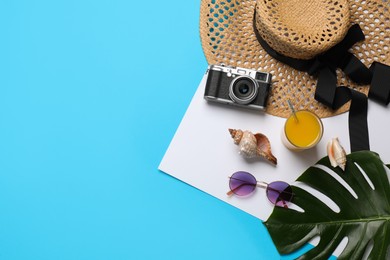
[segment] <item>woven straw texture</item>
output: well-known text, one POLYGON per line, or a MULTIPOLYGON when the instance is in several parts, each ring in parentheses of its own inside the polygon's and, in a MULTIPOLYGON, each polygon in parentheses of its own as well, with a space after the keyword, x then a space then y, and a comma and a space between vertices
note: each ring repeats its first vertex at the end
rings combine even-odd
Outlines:
POLYGON ((303 5, 301 0, 266 0, 262 1, 257 1, 256 10, 256 21, 259 32, 263 39, 274 49, 280 53, 293 58, 302 59, 310 59, 329 49, 343 39, 348 29, 349 21, 349 10, 347 0, 320 1, 316 0, 306 0, 303 5))
MULTIPOLYGON (((336 111, 329 109, 315 100, 314 95, 317 79, 304 72, 298 71, 270 57, 262 48, 258 42, 253 30, 253 18, 256 0, 206 0, 202 0, 200 18, 200 32, 203 50, 209 64, 216 64, 223 63, 228 65, 254 69, 271 73, 273 77, 273 81, 266 112, 272 115, 283 117, 288 117, 290 113, 287 103, 287 99, 292 100, 296 109, 309 109, 321 117, 330 117, 348 111, 349 107, 348 103, 336 111)), ((369 0, 365 1, 355 0, 348 0, 347 4, 349 11, 350 20, 346 28, 356 23, 360 25, 366 37, 365 41, 355 44, 351 50, 366 66, 370 66, 375 60, 390 65, 390 3, 386 0, 369 0)), ((347 79, 342 72, 337 70, 338 85, 348 86, 366 94, 368 93, 368 86, 360 86, 347 79)), ((340 10, 344 17, 348 15, 344 7, 344 1, 339 1, 342 6, 340 10)), ((329 41, 338 41, 338 38, 331 33, 329 41)), ((283 0, 304 3, 313 1, 303 1, 283 0)), ((272 2, 269 0, 257 0, 259 2, 272 2)), ((318 27, 317 32, 323 32, 322 28, 318 27)), ((295 35, 287 35, 294 40, 295 35)), ((336 27, 343 27, 335 22, 336 27)), ((322 1, 326 4, 333 1, 322 1)), ((314 26, 314 22, 307 23, 314 26)), ((271 28, 272 24, 266 27, 271 28)))

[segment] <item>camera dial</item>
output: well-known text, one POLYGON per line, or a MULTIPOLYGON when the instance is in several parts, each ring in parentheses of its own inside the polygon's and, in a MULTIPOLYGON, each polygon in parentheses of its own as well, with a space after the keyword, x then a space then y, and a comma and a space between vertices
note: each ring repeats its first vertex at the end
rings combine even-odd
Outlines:
POLYGON ((235 102, 239 104, 247 104, 251 102, 256 98, 258 90, 258 84, 253 78, 246 76, 239 76, 235 78, 234 78, 231 83, 229 89, 229 97, 235 102))

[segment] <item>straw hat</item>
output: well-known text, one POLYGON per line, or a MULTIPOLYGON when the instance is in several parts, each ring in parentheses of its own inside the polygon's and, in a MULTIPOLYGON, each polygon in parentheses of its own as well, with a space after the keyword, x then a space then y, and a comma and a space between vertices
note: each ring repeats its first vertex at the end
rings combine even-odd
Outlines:
MULTIPOLYGON (((354 44, 350 51, 368 67, 375 61, 390 65, 390 2, 386 0, 309 0, 305 1, 297 0, 202 0, 201 4, 200 25, 200 32, 203 50, 209 64, 216 64, 223 63, 228 65, 254 69, 271 73, 274 76, 266 112, 272 115, 286 117, 290 114, 286 101, 288 99, 293 100, 296 107, 302 109, 309 109, 315 112, 321 117, 329 117, 349 110, 349 102, 335 111, 325 106, 314 99, 314 94, 317 82, 316 76, 311 76, 306 72, 297 70, 271 57, 259 43, 258 35, 276 52, 289 57, 302 60, 309 60, 327 51, 344 39, 350 27, 354 24, 359 24, 365 36, 365 40, 354 44)), ((337 86, 343 85, 367 94, 370 87, 362 85, 358 85, 345 76, 341 70, 337 68, 337 86)))

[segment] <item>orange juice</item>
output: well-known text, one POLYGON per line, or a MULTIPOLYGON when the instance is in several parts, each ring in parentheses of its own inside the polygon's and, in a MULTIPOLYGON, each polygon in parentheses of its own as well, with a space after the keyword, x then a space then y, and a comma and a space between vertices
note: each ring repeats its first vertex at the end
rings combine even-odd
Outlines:
POLYGON ((301 150, 310 148, 314 146, 321 140, 323 132, 323 126, 321 120, 318 116, 311 112, 306 110, 300 110, 295 113, 297 118, 292 115, 286 121, 282 135, 282 139, 287 148, 297 150, 301 150))

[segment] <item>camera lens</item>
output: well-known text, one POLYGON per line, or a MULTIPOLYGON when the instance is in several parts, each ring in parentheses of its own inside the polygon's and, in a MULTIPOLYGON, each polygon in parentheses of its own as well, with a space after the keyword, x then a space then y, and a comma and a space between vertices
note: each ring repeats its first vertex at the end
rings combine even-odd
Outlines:
POLYGON ((234 90, 237 96, 245 98, 246 97, 250 94, 250 86, 246 80, 241 80, 243 81, 238 82, 235 87, 234 90))
POLYGON ((257 94, 257 90, 258 86, 256 81, 253 79, 249 77, 244 76, 240 76, 236 78, 231 82, 231 83, 229 91, 229 95, 232 100, 240 104, 247 104, 254 100, 257 94))

